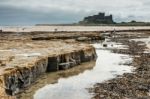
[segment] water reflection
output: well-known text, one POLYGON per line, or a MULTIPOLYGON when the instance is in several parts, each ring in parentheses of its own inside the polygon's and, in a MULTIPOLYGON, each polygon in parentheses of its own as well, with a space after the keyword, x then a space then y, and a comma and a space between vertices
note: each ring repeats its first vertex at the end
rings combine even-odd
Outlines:
POLYGON ((88 70, 76 76, 74 76, 67 78, 62 78, 58 80, 58 83, 54 84, 49 84, 35 92, 34 99, 90 99, 91 97, 91 96, 86 89, 90 87, 96 83, 102 82, 109 79, 113 78, 117 75, 122 75, 122 74, 127 72, 131 72, 132 68, 132 67, 127 66, 123 65, 120 64, 123 64, 132 60, 128 55, 124 55, 112 53, 110 51, 106 50, 96 50, 98 57, 95 67, 91 70, 88 70))

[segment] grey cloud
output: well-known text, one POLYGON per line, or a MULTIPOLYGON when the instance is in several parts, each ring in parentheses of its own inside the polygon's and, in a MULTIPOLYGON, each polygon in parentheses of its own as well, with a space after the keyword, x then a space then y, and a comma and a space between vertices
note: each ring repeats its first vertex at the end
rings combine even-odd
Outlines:
POLYGON ((77 14, 77 13, 66 12, 58 10, 49 11, 48 13, 35 11, 34 10, 18 9, 18 8, 1 6, 0 9, 0 25, 28 25, 42 23, 53 23, 51 24, 58 23, 71 23, 76 22, 80 19, 81 21, 82 16, 77 14))

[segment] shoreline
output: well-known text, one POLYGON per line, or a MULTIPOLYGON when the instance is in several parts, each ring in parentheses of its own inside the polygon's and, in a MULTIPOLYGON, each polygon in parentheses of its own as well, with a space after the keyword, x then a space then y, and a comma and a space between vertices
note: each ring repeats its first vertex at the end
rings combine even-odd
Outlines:
MULTIPOLYGON (((140 41, 129 41, 133 38, 137 39, 137 35, 135 34, 131 35, 125 34, 127 35, 123 34, 119 33, 118 35, 120 36, 110 40, 116 42, 121 43, 124 45, 128 46, 128 49, 119 49, 121 50, 116 49, 111 51, 115 53, 125 54, 129 55, 133 57, 133 61, 132 64, 127 64, 130 66, 134 66, 135 68, 136 69, 132 72, 134 73, 126 73, 121 76, 119 76, 115 78, 102 83, 98 83, 93 86, 94 87, 89 88, 89 92, 93 94, 93 98, 91 99, 105 99, 109 98, 114 99, 149 99, 150 97, 149 92, 150 88, 149 84, 150 84, 149 76, 150 77, 149 73, 150 69, 149 67, 150 63, 150 53, 146 53, 144 52, 146 48, 147 49, 150 50, 150 49, 145 46, 147 46, 144 42, 140 41)), ((144 34, 144 33, 140 35, 141 37, 139 38, 145 37, 146 34, 148 38, 150 35, 150 33, 149 32, 144 34)), ((116 35, 117 37, 117 34, 116 35)))
MULTIPOLYGON (((67 39, 67 40, 59 40, 55 37, 59 37, 61 39, 65 36, 66 38, 66 35, 64 31, 61 37, 60 32, 56 33, 50 32, 47 33, 38 31, 40 32, 30 33, 29 34, 29 35, 25 33, 22 34, 17 32, 8 34, 3 33, 0 33, 1 37, 1 41, 0 44, 4 47, 1 47, 0 52, 2 57, 1 65, 0 63, 2 70, 1 68, 0 85, 4 87, 0 87, 1 92, 0 95, 6 95, 6 98, 2 98, 4 99, 8 99, 8 95, 6 94, 6 90, 9 95, 16 95, 14 94, 19 93, 19 90, 29 86, 35 81, 38 76, 46 72, 56 71, 60 69, 64 70, 72 67, 80 65, 82 63, 90 61, 95 60, 97 56, 96 57, 95 49, 91 45, 78 42, 77 41, 71 39, 77 39, 72 37, 77 34, 81 37, 86 37, 87 35, 89 41, 93 40, 101 40, 102 36, 100 36, 101 32, 97 31, 94 33, 90 31, 89 32, 79 31, 81 32, 76 31, 75 33, 71 31, 67 33, 70 35, 67 39), (35 37, 44 37, 44 39, 34 40, 32 39, 35 37), (52 37, 53 34, 55 38, 50 39, 45 39, 45 37, 47 38, 47 36, 52 37), (94 38, 98 36, 98 39, 94 38), (23 58, 23 60, 19 59, 23 58)), ((139 30, 135 31, 128 30, 126 31, 121 31, 121 33, 116 35, 119 36, 111 40, 116 42, 123 43, 123 44, 129 46, 129 50, 125 49, 119 50, 113 50, 115 53, 128 54, 130 55, 142 53, 141 55, 143 54, 144 46, 139 44, 139 45, 134 42, 130 43, 128 39, 132 39, 137 38, 135 34, 139 32, 139 30), (135 47, 139 47, 139 51, 135 50, 134 46, 135 47), (134 35, 130 34, 131 31, 134 35), (125 34, 128 33, 129 31, 129 34, 125 34)), ((114 33, 110 33, 113 35, 104 35, 108 37, 115 36, 116 36, 115 32, 117 33, 119 32, 113 30, 114 33)), ((148 34, 145 36, 149 35, 149 31, 145 31, 141 30, 141 36, 143 32, 148 34)), ((80 37, 81 41, 87 41, 87 37, 86 39, 81 38, 80 37)), ((14 99, 16 98, 10 96, 10 98, 14 99)), ((108 31, 104 31, 102 32, 106 32, 108 31)), ((106 84, 105 82, 104 85, 106 84)))
POLYGON ((1 26, 1 32, 22 32, 26 33, 35 32, 95 32, 93 31, 102 32, 107 32, 105 31, 109 32, 114 31, 114 30, 119 32, 120 31, 126 31, 130 30, 128 31, 140 30, 144 31, 146 30, 150 30, 150 26, 8 26, 4 27, 6 26, 1 26))

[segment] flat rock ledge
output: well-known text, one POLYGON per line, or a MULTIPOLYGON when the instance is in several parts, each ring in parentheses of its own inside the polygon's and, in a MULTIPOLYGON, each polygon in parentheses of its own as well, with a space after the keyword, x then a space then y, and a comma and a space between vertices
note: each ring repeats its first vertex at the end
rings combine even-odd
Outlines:
POLYGON ((14 99, 16 98, 12 98, 23 89, 27 87, 33 83, 40 75, 46 72, 55 72, 55 71, 68 69, 78 65, 84 62, 93 61, 91 60, 96 60, 97 56, 94 47, 88 44, 84 44, 73 41, 68 40, 64 41, 63 40, 55 41, 7 41, 3 40, 5 41, 0 41, 0 46, 1 44, 0 51, 0 93, 1 99, 14 99))

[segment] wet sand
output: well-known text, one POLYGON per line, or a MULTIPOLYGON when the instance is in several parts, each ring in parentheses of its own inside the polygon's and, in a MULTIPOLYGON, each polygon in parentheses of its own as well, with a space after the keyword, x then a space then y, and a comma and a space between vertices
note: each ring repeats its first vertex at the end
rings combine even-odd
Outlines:
POLYGON ((59 25, 61 26, 4 26, 0 27, 0 29, 2 29, 4 31, 11 32, 9 31, 14 32, 27 32, 42 31, 48 32, 52 31, 50 32, 59 31, 89 31, 87 32, 92 31, 106 31, 121 30, 142 30, 140 29, 146 30, 148 29, 149 31, 150 27, 150 26, 63 26, 59 25))

